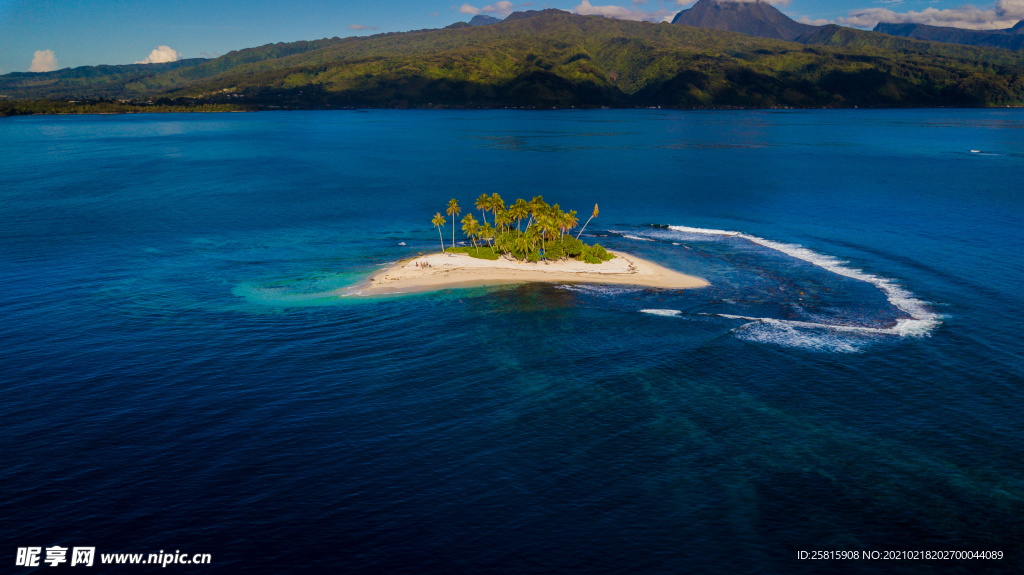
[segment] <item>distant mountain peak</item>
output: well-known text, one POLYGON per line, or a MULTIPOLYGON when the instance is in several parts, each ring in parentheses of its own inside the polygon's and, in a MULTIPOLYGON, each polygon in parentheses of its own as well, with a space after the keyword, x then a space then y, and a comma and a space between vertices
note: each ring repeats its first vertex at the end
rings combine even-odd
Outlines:
POLYGON ((743 33, 754 36, 790 40, 795 40, 801 35, 815 32, 819 27, 796 22, 768 3, 762 0, 745 1, 727 0, 699 0, 689 9, 679 12, 671 23, 676 24, 743 33))
POLYGON ((491 25, 503 22, 508 22, 541 16, 548 16, 560 14, 572 14, 569 12, 556 9, 546 9, 542 10, 529 10, 513 12, 503 19, 482 14, 475 15, 468 23, 468 25, 475 26, 491 25))
POLYGON ((485 25, 496 24, 502 21, 501 19, 494 17, 482 14, 478 14, 471 19, 468 23, 473 26, 478 26, 485 25))

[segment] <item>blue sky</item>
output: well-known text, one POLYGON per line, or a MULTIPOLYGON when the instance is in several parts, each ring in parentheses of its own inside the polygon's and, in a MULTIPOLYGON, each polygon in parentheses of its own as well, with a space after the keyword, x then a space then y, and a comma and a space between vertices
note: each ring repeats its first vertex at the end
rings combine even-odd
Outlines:
MULTIPOLYGON (((581 0, 513 3, 507 0, 488 3, 478 1, 426 0, 353 1, 347 0, 0 0, 0 73, 29 71, 35 61, 35 71, 99 64, 126 64, 140 61, 213 56, 233 50, 271 43, 442 27, 457 21, 467 21, 475 12, 501 16, 514 9, 558 8, 582 13, 658 21, 692 5, 693 0, 581 0)), ((1024 0, 1004 0, 973 6, 954 0, 769 0, 789 16, 813 23, 831 22, 869 28, 879 21, 908 21, 982 29, 1007 27, 1024 17, 1024 0)))

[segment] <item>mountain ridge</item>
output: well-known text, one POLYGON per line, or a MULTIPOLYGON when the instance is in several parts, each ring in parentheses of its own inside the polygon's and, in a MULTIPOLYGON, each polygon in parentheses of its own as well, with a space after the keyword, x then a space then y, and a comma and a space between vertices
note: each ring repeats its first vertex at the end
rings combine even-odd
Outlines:
POLYGON ((872 31, 897 36, 932 41, 968 45, 972 46, 1016 50, 1024 50, 1024 19, 1011 28, 996 30, 973 30, 950 27, 943 27, 912 23, 879 23, 872 31))

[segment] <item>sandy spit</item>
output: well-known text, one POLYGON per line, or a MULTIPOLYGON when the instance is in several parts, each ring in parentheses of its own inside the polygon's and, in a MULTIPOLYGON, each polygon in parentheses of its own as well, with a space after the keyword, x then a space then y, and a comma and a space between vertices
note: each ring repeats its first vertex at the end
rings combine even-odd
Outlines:
POLYGON ((403 293, 485 285, 510 284, 529 282, 570 283, 593 283, 627 285, 674 289, 698 288, 710 285, 704 279, 683 274, 623 252, 613 252, 617 257, 601 264, 588 264, 572 260, 555 262, 523 263, 508 259, 488 260, 473 258, 466 254, 435 253, 405 260, 374 275, 361 291, 362 295, 379 295, 399 292, 403 293))

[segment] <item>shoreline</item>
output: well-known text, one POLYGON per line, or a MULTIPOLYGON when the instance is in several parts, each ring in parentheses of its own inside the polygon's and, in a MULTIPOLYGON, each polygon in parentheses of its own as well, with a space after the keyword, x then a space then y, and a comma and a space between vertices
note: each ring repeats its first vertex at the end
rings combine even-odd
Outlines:
POLYGON ((552 262, 522 263, 507 259, 487 260, 472 258, 468 254, 434 253, 407 259, 374 274, 360 295, 382 295, 398 293, 411 293, 492 285, 527 283, 592 283, 639 286, 667 289, 688 289, 705 287, 711 284, 702 278, 681 273, 626 253, 609 250, 616 258, 601 264, 588 264, 574 260, 552 262))
MULTIPOLYGON (((432 111, 479 111, 502 110, 545 111, 560 111, 579 110, 583 111, 606 110, 636 110, 657 109, 675 111, 722 112, 753 111, 803 111, 826 110, 936 110, 940 109, 969 110, 1024 109, 1024 104, 1006 104, 1002 105, 968 106, 914 106, 908 107, 860 106, 831 107, 827 106, 790 107, 775 106, 771 107, 739 107, 721 106, 680 108, 664 106, 653 108, 646 106, 620 107, 581 107, 569 108, 519 107, 502 106, 469 108, 465 107, 411 107, 406 108, 369 106, 336 108, 292 108, 225 110, 183 110, 157 111, 151 110, 104 112, 58 112, 0 113, 0 118, 9 118, 27 116, 92 115, 168 114, 197 114, 281 112, 316 111, 349 111, 370 110, 393 111, 421 110, 432 111)), ((0 100, 0 102, 15 102, 19 100, 0 100)))

